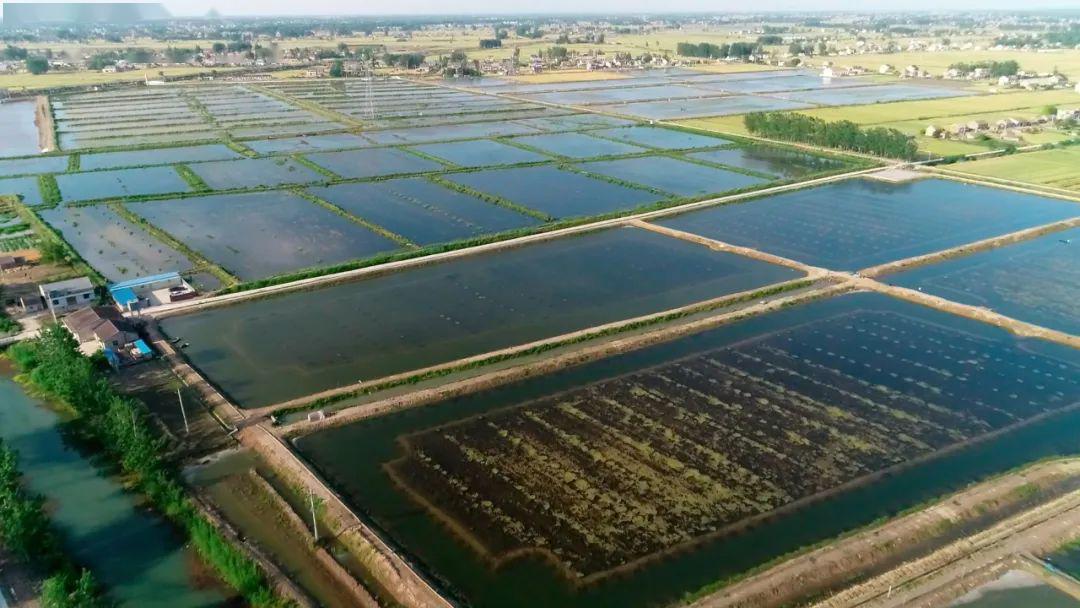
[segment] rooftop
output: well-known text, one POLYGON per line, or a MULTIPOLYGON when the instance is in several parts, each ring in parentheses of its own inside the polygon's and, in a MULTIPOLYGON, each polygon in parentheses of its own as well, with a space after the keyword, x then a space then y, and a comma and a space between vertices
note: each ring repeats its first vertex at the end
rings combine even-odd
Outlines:
POLYGON ((140 286, 180 278, 179 273, 175 271, 171 272, 137 278, 118 283, 111 284, 108 288, 111 294, 124 289, 129 289, 140 286))
POLYGON ((93 285, 89 278, 84 276, 72 279, 50 283, 42 284, 40 287, 42 292, 51 295, 93 290, 93 285))

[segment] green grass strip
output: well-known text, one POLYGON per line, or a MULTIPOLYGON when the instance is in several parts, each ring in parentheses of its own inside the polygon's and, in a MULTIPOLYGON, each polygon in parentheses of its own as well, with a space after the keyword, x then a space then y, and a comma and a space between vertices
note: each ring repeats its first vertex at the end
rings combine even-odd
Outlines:
POLYGON ((207 192, 211 190, 208 184, 187 165, 174 165, 175 170, 194 191, 199 192, 207 192))
POLYGON ((230 138, 226 143, 227 147, 244 156, 250 158, 254 158, 258 156, 258 153, 241 143, 230 138))
POLYGON ((81 158, 81 154, 77 153, 74 153, 68 156, 67 172, 76 172, 80 170, 81 158))
POLYGON ((309 192, 300 188, 295 188, 290 191, 307 200, 336 214, 362 226, 400 245, 412 249, 419 249, 419 246, 403 236, 390 231, 382 226, 350 213, 328 201, 309 192))
POLYGON ((50 206, 54 206, 62 202, 62 196, 54 175, 50 174, 38 175, 38 185, 44 203, 50 206))
POLYGON ((546 222, 555 221, 554 217, 542 212, 538 211, 503 198, 485 193, 446 179, 440 175, 428 175, 427 179, 439 185, 454 191, 471 196, 540 220, 546 222))

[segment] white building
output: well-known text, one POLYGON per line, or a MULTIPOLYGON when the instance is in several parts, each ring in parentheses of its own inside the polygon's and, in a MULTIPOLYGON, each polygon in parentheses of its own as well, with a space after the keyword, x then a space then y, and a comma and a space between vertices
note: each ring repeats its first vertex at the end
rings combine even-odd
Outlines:
POLYGON ((48 308, 55 313, 62 313, 89 306, 94 302, 94 287, 88 277, 80 277, 74 279, 39 285, 39 291, 48 308))

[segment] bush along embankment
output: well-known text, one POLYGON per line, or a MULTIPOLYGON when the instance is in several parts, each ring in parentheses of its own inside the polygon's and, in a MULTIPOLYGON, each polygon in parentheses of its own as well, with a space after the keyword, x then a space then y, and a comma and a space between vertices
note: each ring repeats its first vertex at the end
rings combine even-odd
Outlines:
POLYGON ((40 601, 45 608, 106 608, 110 603, 100 594, 100 589, 91 573, 84 569, 80 570, 63 552, 60 535, 52 525, 44 509, 45 498, 28 492, 22 484, 22 475, 18 468, 18 454, 0 441, 0 544, 16 558, 46 577, 42 587, 40 601))
POLYGON ((796 113, 778 112, 754 112, 744 116, 744 124, 751 134, 770 139, 796 142, 896 159, 914 160, 918 152, 917 145, 912 137, 892 128, 874 127, 865 129, 853 122, 845 120, 830 122, 818 118, 796 113))
POLYGON ((79 435, 115 463, 157 510, 183 530, 202 558, 215 569, 224 581, 239 592, 252 606, 273 608, 291 606, 290 602, 275 595, 260 567, 226 539, 187 497, 175 471, 160 457, 165 443, 153 429, 147 412, 141 403, 117 393, 98 364, 79 352, 75 340, 63 327, 54 324, 44 328, 39 338, 14 345, 9 349, 9 356, 23 373, 22 378, 39 392, 70 408, 75 415, 72 426, 79 435))

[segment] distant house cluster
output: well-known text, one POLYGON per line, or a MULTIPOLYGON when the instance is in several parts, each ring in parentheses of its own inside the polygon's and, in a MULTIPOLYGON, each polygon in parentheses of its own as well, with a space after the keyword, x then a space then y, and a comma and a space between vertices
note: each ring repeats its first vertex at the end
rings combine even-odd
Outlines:
POLYGON ((1032 118, 1020 118, 1008 117, 992 122, 984 120, 973 120, 946 126, 928 125, 924 131, 924 136, 941 139, 970 139, 983 135, 993 134, 1007 141, 1020 141, 1022 134, 1035 132, 1061 121, 1080 120, 1080 107, 1070 109, 1059 109, 1055 115, 1042 115, 1032 118))

